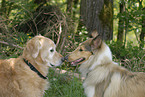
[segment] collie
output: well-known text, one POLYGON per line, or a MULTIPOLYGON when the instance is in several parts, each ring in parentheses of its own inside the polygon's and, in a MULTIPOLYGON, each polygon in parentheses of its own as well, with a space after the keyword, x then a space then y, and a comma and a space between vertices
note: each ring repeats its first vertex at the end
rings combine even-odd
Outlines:
POLYGON ((65 59, 73 65, 80 64, 79 70, 81 73, 85 78, 83 85, 85 93, 87 96, 88 97, 145 97, 145 73, 139 72, 133 72, 129 71, 123 67, 120 66, 116 63, 112 61, 112 54, 109 47, 103 42, 100 36, 96 36, 95 38, 90 38, 84 42, 80 44, 78 48, 74 51, 65 57, 65 59))

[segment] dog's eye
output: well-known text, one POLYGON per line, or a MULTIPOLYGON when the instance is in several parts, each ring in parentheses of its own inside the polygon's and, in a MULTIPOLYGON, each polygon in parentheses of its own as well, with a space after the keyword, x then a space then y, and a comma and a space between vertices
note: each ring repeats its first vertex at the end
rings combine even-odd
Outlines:
POLYGON ((80 48, 79 51, 83 51, 84 50, 80 48))
POLYGON ((54 52, 54 49, 51 49, 50 52, 54 52))

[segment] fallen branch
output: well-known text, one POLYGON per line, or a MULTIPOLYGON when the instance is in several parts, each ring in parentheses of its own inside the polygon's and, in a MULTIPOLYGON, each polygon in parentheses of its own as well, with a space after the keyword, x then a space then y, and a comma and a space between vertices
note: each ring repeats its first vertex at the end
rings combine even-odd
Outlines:
POLYGON ((0 42, 2 44, 3 44, 11 46, 18 48, 23 49, 23 47, 13 44, 7 42, 1 41, 0 42))

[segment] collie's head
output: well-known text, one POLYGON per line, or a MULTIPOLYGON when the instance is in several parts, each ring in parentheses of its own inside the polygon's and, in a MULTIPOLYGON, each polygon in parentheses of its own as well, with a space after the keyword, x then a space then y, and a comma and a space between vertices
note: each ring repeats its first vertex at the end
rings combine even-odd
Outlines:
POLYGON ((80 45, 75 49, 77 50, 75 50, 65 57, 65 58, 69 63, 70 61, 73 66, 79 64, 83 64, 81 65, 87 64, 89 68, 90 67, 91 68, 92 66, 92 68, 97 65, 104 64, 109 62, 112 61, 112 55, 110 50, 108 46, 102 41, 101 36, 97 35, 99 36, 93 37, 95 38, 90 38, 82 43, 80 43, 80 45))

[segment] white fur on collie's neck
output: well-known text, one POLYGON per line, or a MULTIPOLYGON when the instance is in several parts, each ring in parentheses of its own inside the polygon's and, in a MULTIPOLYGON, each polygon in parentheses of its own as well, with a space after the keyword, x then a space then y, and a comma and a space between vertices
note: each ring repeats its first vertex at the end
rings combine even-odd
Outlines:
MULTIPOLYGON (((82 76, 86 77, 85 81, 84 81, 83 85, 85 89, 85 94, 86 92, 87 97, 93 97, 95 93, 95 87, 94 85, 101 82, 109 75, 109 71, 108 68, 105 68, 100 65, 109 64, 116 64, 116 63, 112 61, 112 54, 109 47, 103 42, 101 45, 101 48, 96 50, 94 54, 95 55, 90 56, 90 58, 79 67, 79 69, 82 74, 82 76)), ((113 79, 117 83, 121 83, 115 80, 117 80, 119 78, 120 80, 121 76, 120 78, 120 74, 114 74, 111 80, 113 81, 113 79), (117 79, 116 78, 115 76, 118 76, 117 79)), ((117 90, 113 90, 116 91, 119 89, 119 86, 115 86, 113 87, 117 90)), ((110 92, 109 89, 107 95, 110 92)), ((109 96, 108 96, 106 97, 111 97, 109 96)), ((119 85, 121 84, 117 84, 119 85)))

